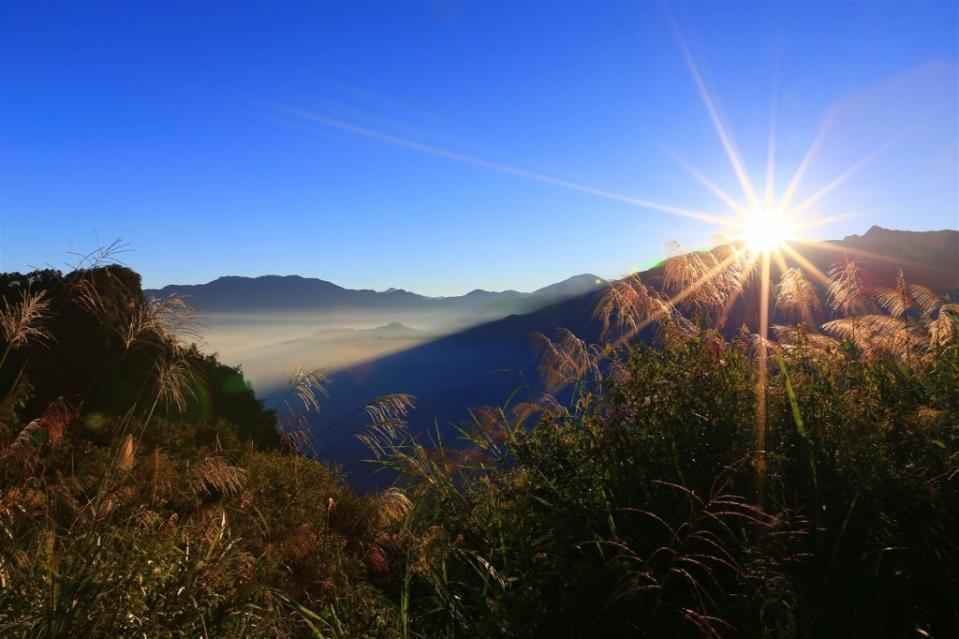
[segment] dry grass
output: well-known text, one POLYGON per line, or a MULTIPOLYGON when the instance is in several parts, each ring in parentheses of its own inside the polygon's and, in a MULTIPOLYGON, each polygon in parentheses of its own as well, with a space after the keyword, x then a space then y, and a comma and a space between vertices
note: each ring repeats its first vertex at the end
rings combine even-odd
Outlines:
POLYGON ((415 398, 408 394, 393 394, 376 398, 365 406, 364 410, 369 418, 369 423, 356 435, 379 460, 387 454, 389 448, 406 429, 407 425, 407 416, 415 407, 415 398))
POLYGON ((886 355, 905 357, 906 353, 922 345, 923 341, 915 328, 902 318, 886 315, 871 314, 850 318, 844 318, 830 321, 823 324, 823 329, 827 332, 852 341, 871 357, 886 355))
POLYGON ((555 341, 539 333, 534 333, 532 337, 535 346, 539 347, 539 370, 548 392, 552 392, 570 384, 575 384, 588 375, 599 378, 598 354, 581 339, 567 329, 560 328, 556 330, 560 337, 555 341))
POLYGON ((8 349, 21 347, 30 342, 43 344, 53 340, 52 335, 45 325, 51 319, 50 304, 45 291, 34 293, 24 290, 19 301, 10 305, 7 299, 3 299, 3 307, 0 311, 0 327, 8 349))
POLYGON ((891 315, 894 317, 902 317, 912 309, 919 307, 918 303, 913 299, 904 275, 901 268, 898 273, 896 284, 894 288, 877 287, 874 291, 874 296, 878 304, 891 315))
POLYGON ((604 337, 625 336, 635 334, 645 323, 670 317, 672 310, 666 300, 657 292, 643 284, 638 275, 633 275, 626 278, 609 282, 607 288, 594 311, 594 318, 601 319, 604 337))
POLYGON ((959 336, 959 304, 944 304, 939 307, 937 316, 928 324, 930 346, 933 350, 940 349, 954 342, 959 336))
POLYGON ((682 305, 691 310, 714 311, 722 308, 730 292, 725 285, 743 286, 735 270, 723 266, 713 251, 696 251, 687 253, 674 241, 666 245, 668 250, 675 254, 666 260, 664 268, 664 290, 676 297, 682 296, 682 305))
POLYGON ((133 466, 134 458, 136 447, 132 434, 128 434, 124 437, 117 456, 117 465, 120 470, 129 471, 133 466))
POLYGON ((776 307, 799 318, 808 325, 812 326, 814 322, 813 314, 820 309, 820 301, 814 288, 804 276, 800 268, 790 268, 782 274, 780 281, 777 287, 776 302, 776 307))
POLYGON ((306 370, 301 365, 288 379, 288 392, 281 402, 292 415, 300 411, 294 410, 290 402, 294 397, 300 402, 302 412, 318 411, 320 407, 320 398, 328 396, 327 386, 329 379, 325 370, 321 368, 306 370))
MULTIPOLYGON (((663 292, 632 278, 611 283, 595 312, 605 336, 624 341, 654 322, 666 328, 653 350, 602 349, 561 328, 553 338, 535 335, 546 388, 575 387, 569 409, 547 393, 506 408, 474 407, 471 426, 460 426, 471 447, 453 450, 439 438, 432 447, 409 435, 406 423, 416 401, 408 394, 385 395, 355 410, 367 423, 356 436, 410 482, 361 500, 329 480, 335 474, 316 463, 278 453, 263 465, 249 465, 262 454, 236 442, 221 447, 222 426, 203 424, 204 436, 183 444, 189 425, 146 419, 138 435, 127 417, 99 429, 78 418, 78 407, 60 398, 29 423, 11 422, 0 453, 0 633, 15 627, 27 636, 114 635, 267 636, 489 636, 617 634, 641 627, 666 636, 842 636, 832 619, 860 622, 877 612, 907 618, 909 631, 928 628, 936 590, 947 590, 937 576, 956 565, 950 552, 954 518, 937 515, 959 472, 951 431, 955 401, 953 342, 959 334, 959 307, 901 276, 890 289, 869 289, 854 261, 835 267, 828 302, 842 316, 816 328, 817 292, 798 269, 785 272, 777 290, 777 306, 802 321, 792 326, 774 326, 766 350, 784 366, 768 378, 769 462, 769 499, 751 494, 756 362, 745 354, 754 334, 729 342, 716 330, 702 330, 668 302, 665 293, 693 288, 679 305, 702 318, 732 302, 754 273, 754 262, 719 252, 671 258, 663 292), (833 604, 837 592, 848 593, 854 615, 833 604), (875 598, 853 593, 863 582, 875 598)), ((174 299, 137 309, 122 341, 128 350, 139 340, 161 347, 153 375, 156 401, 183 410, 196 381, 182 336, 188 305, 174 299)), ((319 410, 328 380, 321 370, 292 374, 285 404, 295 420, 286 433, 300 452, 317 452, 304 415, 319 410)), ((40 344, 49 321, 45 300, 25 314, 22 300, 5 308, 4 336, 19 335, 20 345, 40 344)), ((104 308, 96 290, 77 286, 89 313, 104 308)))
POLYGON ((856 261, 846 257, 843 262, 834 264, 829 271, 830 283, 828 290, 828 297, 830 306, 839 313, 846 316, 867 313, 874 308, 870 289, 865 281, 864 272, 856 261))
POLYGON ((223 495, 233 495, 241 492, 247 479, 247 472, 243 468, 230 464, 224 457, 217 455, 212 455, 205 458, 190 469, 188 479, 191 486, 196 493, 201 496, 218 494, 223 495))
POLYGON ((180 412, 186 410, 188 400, 195 397, 193 386, 196 375, 191 359, 186 356, 186 352, 174 342, 168 342, 166 346, 154 365, 154 383, 158 402, 175 407, 180 412))
POLYGON ((200 327, 195 308, 188 303, 184 297, 174 294, 162 299, 147 300, 131 313, 129 322, 123 335, 124 343, 128 349, 145 334, 162 339, 171 339, 183 342, 198 340, 200 327))

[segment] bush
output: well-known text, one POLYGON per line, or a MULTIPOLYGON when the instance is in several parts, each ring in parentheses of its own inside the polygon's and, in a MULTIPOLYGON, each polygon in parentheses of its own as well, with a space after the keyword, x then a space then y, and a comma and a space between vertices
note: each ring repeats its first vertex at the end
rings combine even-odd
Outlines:
MULTIPOLYGON (((466 447, 410 436, 393 441, 414 398, 404 395, 383 396, 364 407, 373 424, 360 434, 402 478, 400 485, 375 495, 357 496, 338 469, 297 454, 312 447, 291 427, 279 438, 274 413, 263 409, 236 369, 223 366, 183 340, 190 314, 180 300, 147 303, 131 270, 112 267, 2 276, 0 410, 0 635, 30 637, 114 636, 531 637, 749 637, 950 636, 959 630, 959 327, 954 308, 905 280, 875 296, 895 304, 889 314, 838 318, 825 324, 841 341, 798 326, 775 328, 776 342, 742 331, 732 336, 699 326, 715 319, 727 293, 711 285, 686 318, 665 299, 633 278, 615 283, 597 312, 607 328, 625 330, 612 347, 589 346, 567 330, 557 343, 542 336, 544 378, 565 402, 544 394, 503 409, 477 408, 462 431, 466 447), (628 338, 654 320, 660 331, 649 347, 628 338)), ((836 308, 865 307, 848 263, 832 290, 836 308)), ((315 409, 321 373, 299 371, 289 401, 315 409)), ((789 273, 790 305, 811 294, 798 272, 789 273)), ((686 260, 667 272, 685 282, 684 268, 711 268, 705 260, 686 260)))
POLYGON ((449 633, 459 636, 903 636, 917 632, 946 635, 956 628, 955 584, 959 534, 957 415, 959 356, 955 347, 942 351, 922 370, 906 370, 896 361, 852 359, 800 349, 792 350, 768 377, 768 453, 764 490, 757 490, 755 469, 756 375, 745 342, 727 344, 708 336, 673 342, 661 349, 633 349, 615 375, 567 408, 549 407, 530 429, 500 413, 497 427, 478 419, 466 433, 476 445, 467 463, 445 464, 463 453, 414 445, 398 450, 396 466, 419 476, 407 535, 412 628, 426 635, 449 633))

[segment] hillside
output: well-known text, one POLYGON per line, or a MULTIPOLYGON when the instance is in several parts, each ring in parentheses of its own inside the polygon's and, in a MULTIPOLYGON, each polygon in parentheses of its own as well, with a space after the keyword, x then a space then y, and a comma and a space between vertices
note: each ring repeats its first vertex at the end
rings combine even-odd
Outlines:
MULTIPOLYGON (((537 369, 537 357, 530 338, 533 333, 552 334, 557 327, 567 328, 590 344, 600 341, 601 326, 593 314, 602 292, 597 290, 529 313, 513 315, 469 329, 341 371, 332 378, 331 397, 325 401, 321 414, 315 418, 318 426, 349 412, 363 394, 378 395, 396 392, 410 393, 418 397, 418 406, 410 421, 414 430, 431 430, 436 419, 441 425, 466 419, 468 406, 501 405, 516 391, 516 401, 539 395, 543 389, 537 369)), ((914 279, 945 293, 955 293, 959 283, 959 231, 916 232, 888 230, 874 227, 865 234, 827 243, 836 249, 815 248, 802 251, 815 266, 825 273, 846 254, 859 260, 871 283, 892 286, 901 260, 907 278, 918 272, 922 279, 914 279)), ((362 444, 348 435, 360 422, 347 420, 323 435, 320 450, 336 445, 322 457, 344 464, 353 472, 358 485, 373 486, 388 480, 382 475, 372 475, 370 466, 360 461, 369 455, 362 444)), ((726 334, 735 334, 743 322, 755 329, 758 318, 755 310, 758 293, 754 286, 747 289, 730 311, 726 334)), ((640 274, 641 281, 654 286, 662 285, 663 271, 661 266, 640 274)), ((773 263, 771 275, 774 283, 781 277, 780 268, 773 263)), ((811 278, 822 301, 826 298, 823 286, 811 278)), ((787 318, 773 312, 772 323, 789 323, 787 318)), ((827 319, 825 310, 816 319, 827 319)))
MULTIPOLYGON (((628 637, 641 628, 666 637, 743 637, 952 636, 957 626, 952 576, 959 570, 959 432, 959 306, 917 283, 867 291, 877 304, 852 316, 833 304, 840 340, 796 325, 767 344, 732 327, 725 336, 684 317, 708 317, 720 300, 704 298, 693 307, 661 301, 666 309, 629 348, 593 351, 571 336, 543 344, 554 350, 545 369, 555 398, 538 395, 538 376, 507 410, 478 409, 459 432, 440 426, 424 437, 426 412, 456 411, 481 393, 505 393, 521 379, 495 369, 529 356, 529 333, 545 325, 576 324, 598 338, 593 305, 615 293, 653 300, 638 278, 531 313, 504 318, 343 372, 332 384, 309 371, 296 375, 278 416, 257 401, 241 374, 189 344, 191 317, 179 301, 147 302, 135 272, 110 265, 67 273, 40 271, 0 276, 0 525, 0 629, 21 637, 102 636, 400 637, 628 637), (359 433, 385 473, 354 472, 349 486, 337 466, 303 456, 342 457, 359 433), (403 431, 414 397, 395 394, 372 398, 395 383, 424 392, 412 437, 403 431), (330 409, 338 405, 363 420, 342 434, 330 409), (319 422, 331 437, 317 440, 319 422)), ((405 340, 416 331, 395 322, 370 329, 319 331, 308 340, 405 340)), ((648 283, 677 276, 676 261, 644 275, 648 283)), ((840 283, 842 299, 861 291, 857 282, 840 283)), ((699 254, 674 258, 695 264, 699 254)))

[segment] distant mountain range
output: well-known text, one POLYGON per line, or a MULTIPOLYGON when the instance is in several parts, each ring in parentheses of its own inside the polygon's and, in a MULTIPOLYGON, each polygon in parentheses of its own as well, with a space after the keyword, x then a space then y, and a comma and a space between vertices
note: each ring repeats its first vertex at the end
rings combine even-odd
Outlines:
POLYGON ((866 267, 867 276, 877 285, 892 285, 891 281, 901 268, 909 280, 920 283, 940 291, 955 291, 959 286, 959 231, 949 230, 918 232, 887 229, 874 225, 865 234, 847 236, 843 240, 824 242, 829 248, 813 246, 803 247, 802 254, 825 273, 841 253, 857 259, 866 267))
MULTIPOLYGON (((590 343, 599 341, 600 325, 592 316, 602 290, 595 290, 545 306, 530 313, 515 314, 430 341, 338 372, 334 377, 316 424, 328 424, 373 397, 399 391, 416 395, 418 408, 411 421, 411 430, 418 431, 466 419, 468 406, 501 405, 517 389, 522 397, 542 392, 530 339, 532 332, 550 333, 557 327, 565 327, 590 343)), ((950 230, 930 232, 895 231, 873 226, 866 234, 800 248, 803 255, 824 274, 845 254, 858 260, 874 284, 892 286, 899 267, 903 269, 908 279, 954 295, 959 287, 959 232, 950 230)), ((389 480, 384 474, 371 474, 372 466, 358 462, 369 456, 361 444, 348 436, 363 423, 346 421, 324 435, 319 449, 343 441, 323 457, 341 463, 353 473, 355 485, 369 487, 389 480)), ((755 293, 746 293, 733 309, 728 329, 735 330, 743 322, 755 324, 754 312, 746 312, 750 306, 755 307, 755 293)), ((662 282, 662 266, 641 273, 642 281, 657 286, 662 282)), ((772 277, 777 281, 780 269, 773 263, 772 277)), ((785 320, 774 316, 773 322, 785 320)))
POLYGON ((184 296, 203 313, 249 313, 312 312, 335 310, 339 312, 415 312, 474 313, 484 316, 529 312, 548 304, 595 290, 604 280, 592 274, 581 274, 528 293, 510 290, 496 292, 477 289, 461 296, 431 297, 395 288, 380 292, 367 289, 348 289, 324 280, 293 275, 287 276, 268 275, 259 277, 224 276, 205 284, 193 285, 172 285, 159 289, 149 289, 144 292, 148 297, 157 298, 175 294, 184 296))
POLYGON ((286 340, 271 344, 263 349, 271 352, 278 348, 287 347, 297 349, 303 349, 311 342, 347 341, 352 343, 358 340, 367 341, 397 340, 402 341, 415 340, 423 336, 423 332, 408 326, 400 322, 392 322, 385 325, 367 329, 347 328, 325 329, 317 331, 311 335, 304 338, 286 340))
MULTIPOLYGON (((374 397, 399 392, 416 395, 418 407, 411 420, 412 431, 431 429, 438 423, 448 436, 454 432, 446 425, 466 419, 469 406, 500 405, 517 390, 524 397, 542 392, 530 337, 535 332, 548 334, 562 326, 589 342, 599 342, 600 326, 592 314, 606 283, 595 275, 583 274, 529 293, 510 290, 497 292, 476 290, 458 297, 430 297, 394 288, 383 292, 347 289, 326 281, 295 276, 223 277, 203 285, 172 286, 146 291, 147 296, 184 295, 204 313, 236 318, 243 314, 272 315, 294 312, 308 317, 328 311, 363 314, 392 323, 375 328, 315 330, 292 339, 249 351, 242 359, 248 370, 266 367, 272 362, 325 348, 326 363, 336 369, 320 414, 314 418, 317 428, 336 421, 374 397), (459 325, 471 327, 444 335, 442 330, 423 332, 394 321, 406 313, 419 316, 461 317, 459 325), (352 357, 366 354, 366 361, 340 368, 338 348, 352 357)), ((840 240, 796 246, 808 262, 824 274, 845 255, 858 260, 871 284, 892 286, 901 267, 907 279, 955 296, 959 287, 959 231, 909 232, 872 227, 864 235, 853 235, 840 240)), ((371 474, 372 466, 359 462, 369 454, 350 434, 362 426, 361 415, 343 421, 324 435, 318 449, 337 445, 322 457, 341 463, 353 474, 355 486, 371 487, 389 480, 384 474, 371 474)), ((751 286, 731 309, 727 329, 733 331, 745 322, 755 331, 757 290, 751 286)), ((661 265, 639 274, 644 283, 660 288, 664 272, 661 265)), ((256 381, 258 395, 269 398, 282 390, 256 381)), ((824 286, 804 266, 803 270, 825 300, 824 286)), ((770 269, 774 284, 781 269, 774 260, 770 269)), ((788 323, 774 312, 771 323, 788 323)))

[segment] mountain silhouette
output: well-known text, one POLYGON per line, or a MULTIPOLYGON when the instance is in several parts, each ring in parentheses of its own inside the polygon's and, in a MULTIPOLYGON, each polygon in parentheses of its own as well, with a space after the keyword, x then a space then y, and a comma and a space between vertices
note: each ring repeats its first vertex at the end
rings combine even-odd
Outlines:
MULTIPOLYGON (((401 391, 417 396, 417 409, 410 418, 412 432, 433 431, 437 425, 444 437, 456 437, 451 424, 467 419, 469 407, 484 405, 502 406, 514 393, 517 401, 542 392, 530 337, 535 332, 549 334, 560 326, 570 330, 588 342, 599 342, 601 326, 592 316, 603 289, 600 285, 586 292, 527 313, 512 315, 427 342, 415 347, 341 370, 332 378, 329 397, 314 420, 317 432, 374 397, 401 391)), ((846 254, 858 261, 875 284, 891 286, 900 267, 911 280, 952 295, 959 286, 959 232, 951 230, 928 232, 897 231, 874 227, 864 234, 800 248, 803 255, 824 274, 846 254)), ((375 466, 361 462, 371 454, 351 435, 364 425, 361 417, 346 420, 322 435, 315 444, 320 457, 342 464, 352 475, 354 485, 366 489, 382 485, 392 479, 388 473, 374 473, 375 466)), ((755 330, 756 290, 747 289, 733 308, 727 326, 731 332, 745 322, 755 330)), ((658 287, 662 282, 662 265, 639 274, 643 282, 658 287)), ((774 284, 781 271, 775 263, 770 268, 774 284)), ((826 301, 822 284, 817 284, 821 300, 826 301)), ((789 321, 773 314, 772 323, 789 321)), ((573 279, 579 284, 586 282, 582 277, 573 279)))
POLYGON ((429 297, 393 287, 382 292, 366 289, 348 289, 324 280, 293 275, 268 275, 256 277, 224 276, 205 284, 193 285, 172 285, 144 291, 148 298, 159 298, 174 294, 184 296, 203 313, 245 313, 315 312, 331 310, 387 313, 391 311, 424 312, 476 313, 486 318, 490 315, 527 312, 558 300, 585 293, 602 280, 594 275, 582 274, 528 293, 513 290, 499 291, 474 290, 464 295, 443 297, 429 297))

